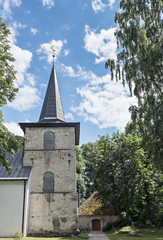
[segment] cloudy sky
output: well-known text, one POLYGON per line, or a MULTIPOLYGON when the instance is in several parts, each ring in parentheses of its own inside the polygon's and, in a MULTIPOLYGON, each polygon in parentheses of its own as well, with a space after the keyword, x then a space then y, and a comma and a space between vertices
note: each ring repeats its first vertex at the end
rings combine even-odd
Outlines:
POLYGON ((10 37, 11 51, 16 60, 14 64, 17 72, 17 79, 15 84, 19 89, 16 99, 12 102, 7 104, 3 109, 5 124, 9 130, 16 134, 22 135, 21 130, 18 125, 18 122, 37 122, 39 117, 44 97, 52 66, 52 52, 50 46, 53 45, 56 50, 55 66, 57 74, 66 121, 81 122, 81 131, 80 144, 97 140, 98 135, 111 134, 117 130, 123 131, 125 124, 129 121, 130 117, 128 110, 129 106, 135 103, 135 99, 131 98, 127 86, 125 89, 120 82, 111 81, 110 72, 105 67, 105 61, 109 58, 116 59, 116 41, 114 34, 117 27, 114 22, 114 13, 119 10, 119 1, 115 0, 10 0, 0 0, 0 15, 3 19, 10 29, 11 33, 10 37))

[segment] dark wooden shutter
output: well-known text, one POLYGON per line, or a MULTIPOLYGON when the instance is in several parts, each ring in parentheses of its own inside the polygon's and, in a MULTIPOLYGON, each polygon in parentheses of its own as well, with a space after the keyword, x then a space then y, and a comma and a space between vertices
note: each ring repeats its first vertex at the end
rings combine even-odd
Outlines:
POLYGON ((47 172, 45 173, 44 174, 44 181, 43 192, 47 193, 51 193, 54 192, 54 174, 51 172, 47 172))
POLYGON ((49 131, 47 132, 45 132, 44 137, 44 149, 47 150, 53 150, 55 147, 55 134, 53 132, 49 131))

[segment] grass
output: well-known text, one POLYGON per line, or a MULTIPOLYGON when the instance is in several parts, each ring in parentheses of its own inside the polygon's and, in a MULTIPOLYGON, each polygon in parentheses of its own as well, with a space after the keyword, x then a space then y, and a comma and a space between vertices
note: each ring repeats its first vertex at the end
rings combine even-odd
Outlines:
POLYGON ((105 232, 105 233, 109 238, 111 240, 163 240, 163 228, 161 229, 134 229, 134 230, 130 227, 124 227, 126 228, 110 230, 109 232, 105 232))
MULTIPOLYGON (((111 240, 163 240, 163 228, 161 229, 135 229, 133 230, 130 226, 119 229, 113 229, 105 233, 109 238, 111 240)), ((18 238, 0 238, 0 240, 83 240, 81 239, 86 240, 90 237, 88 237, 88 233, 83 232, 77 236, 71 237, 56 237, 50 238, 28 237, 24 237, 20 239, 18 238)))
MULTIPOLYGON (((46 238, 32 237, 24 237, 20 240, 86 240, 90 237, 88 237, 88 233, 81 233, 77 236, 71 237, 46 237, 48 238, 44 237, 46 238)), ((0 240, 15 240, 15 238, 0 238, 0 240)), ((19 240, 19 238, 16 238, 16 240, 19 240)))

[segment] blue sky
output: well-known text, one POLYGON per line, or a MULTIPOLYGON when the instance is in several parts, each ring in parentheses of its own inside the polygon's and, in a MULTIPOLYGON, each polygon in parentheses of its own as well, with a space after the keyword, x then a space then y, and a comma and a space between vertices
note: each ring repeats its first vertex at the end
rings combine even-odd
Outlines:
POLYGON ((20 89, 15 100, 3 107, 3 111, 5 124, 8 129, 14 133, 21 135, 22 133, 17 122, 37 122, 39 117, 44 97, 52 66, 52 52, 50 46, 53 45, 56 50, 55 66, 57 74, 61 95, 65 116, 67 122, 81 122, 80 144, 97 140, 98 135, 111 134, 117 130, 123 131, 125 124, 129 121, 130 117, 128 110, 129 106, 136 103, 134 97, 130 97, 128 88, 123 88, 121 82, 111 81, 109 70, 105 70, 105 61, 109 58, 116 59, 116 40, 114 34, 117 27, 114 22, 114 13, 119 10, 119 1, 113 0, 0 0, 0 14, 10 29, 11 33, 10 37, 11 51, 16 60, 14 64, 17 71, 17 79, 14 84, 20 89))

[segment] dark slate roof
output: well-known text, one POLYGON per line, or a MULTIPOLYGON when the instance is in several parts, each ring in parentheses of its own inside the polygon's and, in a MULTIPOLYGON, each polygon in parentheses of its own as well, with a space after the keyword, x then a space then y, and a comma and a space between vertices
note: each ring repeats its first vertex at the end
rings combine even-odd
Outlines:
POLYGON ((65 119, 62 104, 60 94, 57 77, 55 69, 54 64, 53 65, 49 81, 46 93, 39 120, 39 122, 58 121, 65 122, 65 119))
POLYGON ((6 157, 10 164, 13 166, 13 170, 12 175, 9 175, 5 168, 1 166, 0 169, 0 180, 13 180, 28 179, 30 174, 31 168, 32 167, 23 167, 22 162, 23 164, 23 149, 20 149, 19 152, 16 152, 13 159, 9 153, 6 154, 6 157))

